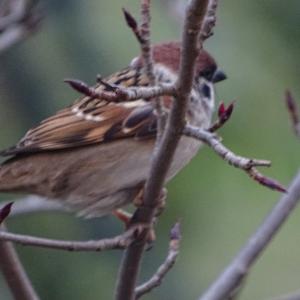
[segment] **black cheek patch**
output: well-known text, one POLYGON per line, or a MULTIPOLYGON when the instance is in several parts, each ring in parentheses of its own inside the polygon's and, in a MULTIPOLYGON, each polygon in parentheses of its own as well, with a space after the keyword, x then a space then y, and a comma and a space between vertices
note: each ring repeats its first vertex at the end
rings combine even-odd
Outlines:
POLYGON ((201 90, 202 94, 203 92, 204 97, 209 98, 211 98, 211 89, 208 85, 204 84, 201 90))

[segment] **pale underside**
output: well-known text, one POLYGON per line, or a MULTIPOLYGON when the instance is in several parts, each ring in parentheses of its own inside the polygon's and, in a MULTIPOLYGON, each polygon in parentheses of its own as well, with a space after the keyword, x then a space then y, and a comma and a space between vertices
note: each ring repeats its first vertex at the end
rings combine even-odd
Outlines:
MULTIPOLYGON (((121 140, 106 144, 83 147, 75 149, 70 152, 65 150, 49 153, 45 152, 37 153, 11 162, 5 172, 5 164, 1 171, 0 190, 36 194, 53 200, 57 200, 82 215, 91 217, 104 215, 131 202, 140 191, 149 173, 150 163, 154 143, 153 139, 141 141, 130 139, 125 141, 121 140)), ((199 142, 190 138, 182 137, 167 177, 168 182, 180 169, 186 165, 197 152, 200 146, 199 142)))

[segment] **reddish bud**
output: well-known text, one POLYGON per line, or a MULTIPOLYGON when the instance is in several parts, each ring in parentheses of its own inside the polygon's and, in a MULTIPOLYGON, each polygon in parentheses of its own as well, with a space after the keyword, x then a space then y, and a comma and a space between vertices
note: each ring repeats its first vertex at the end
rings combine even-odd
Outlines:
POLYGON ((0 214, 0 224, 8 217, 11 211, 11 208, 13 204, 13 202, 11 202, 7 204, 2 208, 1 207, 0 214))
POLYGON ((223 105, 219 110, 219 118, 221 122, 221 123, 225 123, 231 116, 234 108, 234 102, 231 102, 227 108, 223 105))
MULTIPOLYGON (((299 122, 299 115, 297 105, 295 100, 294 99, 294 98, 289 90, 286 90, 285 97, 286 107, 287 105, 288 111, 289 111, 293 126, 296 128, 299 122)), ((296 131, 297 133, 297 130, 296 131)))
POLYGON ((221 118, 221 117, 225 112, 226 108, 225 110, 225 106, 223 102, 220 102, 218 110, 218 117, 221 118))

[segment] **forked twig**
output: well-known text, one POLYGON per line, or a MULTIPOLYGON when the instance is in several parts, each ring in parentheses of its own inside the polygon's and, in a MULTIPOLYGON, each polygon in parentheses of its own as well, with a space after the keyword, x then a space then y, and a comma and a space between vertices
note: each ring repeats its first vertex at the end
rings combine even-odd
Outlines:
POLYGON ((243 170, 253 179, 259 183, 271 189, 276 190, 280 192, 286 192, 286 189, 278 182, 261 174, 255 167, 261 166, 266 167, 271 165, 271 161, 263 160, 251 159, 236 155, 230 150, 224 146, 216 136, 212 133, 206 130, 201 129, 190 125, 186 125, 183 132, 186 135, 197 139, 202 141, 209 146, 223 159, 231 165, 238 168, 243 170))
POLYGON ((180 228, 180 224, 178 221, 171 230, 170 235, 170 240, 168 253, 166 258, 164 262, 160 266, 153 276, 146 282, 142 284, 135 289, 135 299, 138 299, 147 293, 151 292, 155 288, 159 286, 164 278, 174 265, 176 261, 179 251, 181 236, 180 228))

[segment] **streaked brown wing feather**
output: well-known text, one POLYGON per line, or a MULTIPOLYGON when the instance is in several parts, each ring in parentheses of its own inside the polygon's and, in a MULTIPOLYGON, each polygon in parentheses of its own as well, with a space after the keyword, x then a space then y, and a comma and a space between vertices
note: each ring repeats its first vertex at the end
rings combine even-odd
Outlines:
MULTIPOLYGON (((152 124, 156 124, 156 118, 153 112, 153 107, 151 103, 143 100, 138 100, 129 102, 121 101, 117 103, 109 103, 104 100, 85 97, 75 102, 74 104, 58 112, 54 115, 44 120, 36 127, 28 131, 16 146, 1 152, 2 155, 11 155, 28 152, 50 151, 94 144, 104 142, 109 142, 119 138, 136 137, 147 137, 152 136, 156 133, 152 124)), ((130 68, 128 68, 107 78, 106 81, 112 84, 119 84, 125 86, 133 86, 137 84, 147 85, 148 82, 139 70, 135 71, 130 68)), ((100 91, 106 88, 102 85, 97 85, 95 88, 100 91)))

